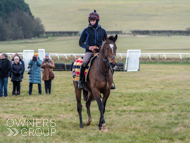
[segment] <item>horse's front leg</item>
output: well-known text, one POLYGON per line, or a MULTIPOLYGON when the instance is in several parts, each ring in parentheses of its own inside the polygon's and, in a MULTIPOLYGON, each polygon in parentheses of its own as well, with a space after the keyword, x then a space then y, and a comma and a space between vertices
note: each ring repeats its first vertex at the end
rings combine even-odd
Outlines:
POLYGON ((97 102, 99 108, 100 114, 100 118, 99 129, 104 132, 108 131, 106 130, 102 130, 102 124, 104 126, 105 125, 105 121, 103 113, 104 111, 104 106, 100 98, 100 92, 96 89, 92 89, 92 94, 93 92, 94 97, 97 102))
POLYGON ((79 116, 80 124, 80 128, 83 128, 82 115, 82 111, 81 98, 81 90, 78 89, 78 82, 74 82, 75 92, 77 103, 77 109, 79 116))
POLYGON ((90 125, 92 121, 90 109, 91 102, 93 98, 93 96, 91 92, 88 93, 88 98, 86 104, 87 112, 88 116, 88 120, 84 123, 88 126, 90 125))
MULTIPOLYGON (((105 112, 106 102, 110 94, 110 90, 107 90, 106 94, 105 96, 105 92, 102 100, 102 103, 104 107, 103 112, 103 116, 105 112)), ((99 129, 101 129, 101 131, 105 132, 109 131, 108 130, 105 124, 102 124, 101 119, 100 117, 99 124, 99 129)))
POLYGON ((110 90, 111 89, 107 90, 106 95, 104 94, 102 102, 104 106, 104 108, 103 115, 105 113, 105 109, 107 100, 110 94, 110 90))

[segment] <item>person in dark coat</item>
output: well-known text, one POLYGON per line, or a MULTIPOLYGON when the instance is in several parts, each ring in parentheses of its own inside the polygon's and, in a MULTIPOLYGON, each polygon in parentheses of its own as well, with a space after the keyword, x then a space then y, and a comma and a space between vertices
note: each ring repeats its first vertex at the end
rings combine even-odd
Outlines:
POLYGON ((6 54, 4 53, 1 54, 0 67, 0 97, 2 97, 3 95, 3 88, 4 90, 4 95, 6 97, 8 96, 7 92, 8 94, 7 90, 8 78, 8 74, 11 69, 11 65, 9 60, 6 58, 6 54))
POLYGON ((22 78, 23 66, 21 61, 19 61, 19 57, 17 56, 16 55, 13 62, 12 60, 11 71, 11 80, 13 83, 13 88, 12 95, 20 95, 20 83, 22 80, 22 78), (16 91, 17 88, 17 93, 16 91))
MULTIPOLYGON (((85 67, 86 67, 91 57, 92 57, 93 51, 99 52, 103 43, 103 37, 108 35, 107 34, 107 33, 98 23, 100 19, 99 14, 98 14, 95 9, 94 12, 90 13, 88 19, 89 23, 88 27, 84 29, 80 37, 79 44, 81 47, 85 49, 85 54, 83 58, 83 62, 80 68, 80 76, 78 84, 78 88, 81 89, 83 89, 83 83, 85 67), (96 49, 98 46, 99 50, 96 49)), ((115 85, 113 84, 112 83, 111 89, 115 89, 115 85)))
POLYGON ((13 62, 14 60, 14 59, 16 56, 19 57, 19 60, 22 64, 23 68, 22 69, 22 75, 21 76, 23 80, 25 68, 25 63, 24 62, 19 56, 18 53, 15 53, 12 59, 13 62))
POLYGON ((103 45, 103 36, 106 35, 107 37, 107 32, 98 24, 99 20, 99 14, 98 14, 95 9, 94 12, 90 13, 88 19, 89 23, 88 27, 84 29, 80 37, 79 44, 81 47, 85 49, 85 54, 83 58, 83 62, 80 69, 80 76, 78 84, 78 88, 81 89, 83 89, 83 84, 81 83, 85 82, 83 80, 85 67, 87 66, 88 62, 90 59, 92 55, 94 50, 96 50, 96 52, 98 52, 100 51, 94 48, 98 47, 100 50, 102 43, 103 45))

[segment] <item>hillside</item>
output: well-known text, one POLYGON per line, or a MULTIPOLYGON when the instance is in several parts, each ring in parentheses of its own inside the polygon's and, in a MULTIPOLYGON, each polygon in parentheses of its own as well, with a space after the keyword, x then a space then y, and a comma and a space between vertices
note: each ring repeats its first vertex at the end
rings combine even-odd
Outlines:
POLYGON ((56 31, 73 30, 82 31, 86 27, 88 23, 87 18, 89 13, 96 9, 100 16, 100 24, 107 30, 122 30, 126 32, 133 29, 140 29, 144 30, 147 29, 154 30, 152 29, 165 30, 184 30, 188 27, 190 27, 190 20, 189 16, 190 10, 190 0, 128 0, 98 0, 94 1, 88 0, 42 0, 25 0, 29 5, 33 14, 41 18, 43 24, 44 24, 46 31, 56 31))

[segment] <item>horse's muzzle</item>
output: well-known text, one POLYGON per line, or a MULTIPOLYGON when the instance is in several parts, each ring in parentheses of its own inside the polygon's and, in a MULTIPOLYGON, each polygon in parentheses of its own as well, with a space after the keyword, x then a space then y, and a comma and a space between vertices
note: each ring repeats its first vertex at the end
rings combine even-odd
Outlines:
POLYGON ((116 64, 111 64, 111 67, 113 70, 116 64))
POLYGON ((111 64, 115 66, 116 64, 116 60, 114 59, 112 59, 111 64))
POLYGON ((113 67, 111 68, 115 67, 116 63, 116 56, 109 56, 108 59, 109 66, 113 67))
POLYGON ((116 60, 114 60, 116 59, 112 60, 109 62, 111 67, 114 68, 116 64, 116 60))

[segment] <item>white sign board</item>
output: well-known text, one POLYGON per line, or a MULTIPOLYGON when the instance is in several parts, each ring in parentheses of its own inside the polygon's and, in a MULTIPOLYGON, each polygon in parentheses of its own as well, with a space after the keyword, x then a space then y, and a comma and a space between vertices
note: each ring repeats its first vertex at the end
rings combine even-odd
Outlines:
POLYGON ((127 50, 126 63, 125 67, 125 71, 129 72, 130 71, 139 71, 140 69, 140 60, 141 50, 127 50))
POLYGON ((28 64, 29 62, 32 58, 34 54, 34 50, 23 50, 23 60, 25 64, 25 70, 28 70, 28 64))
POLYGON ((38 49, 38 52, 40 60, 42 60, 42 62, 45 57, 45 49, 38 49))

